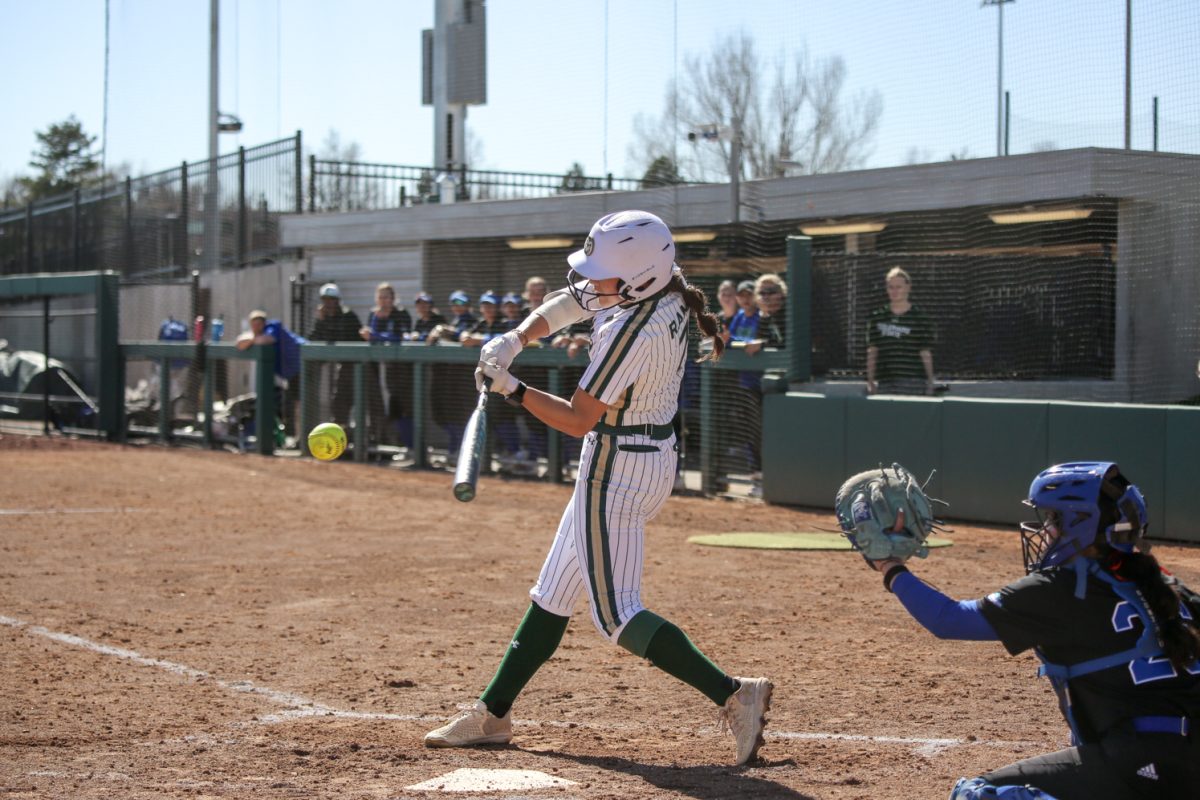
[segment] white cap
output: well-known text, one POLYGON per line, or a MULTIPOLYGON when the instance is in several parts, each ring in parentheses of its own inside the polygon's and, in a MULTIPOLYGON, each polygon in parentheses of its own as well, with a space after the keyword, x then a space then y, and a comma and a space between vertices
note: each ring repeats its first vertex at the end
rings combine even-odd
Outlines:
POLYGON ((329 282, 321 286, 319 292, 319 297, 331 297, 340 299, 341 295, 340 290, 336 283, 329 282))

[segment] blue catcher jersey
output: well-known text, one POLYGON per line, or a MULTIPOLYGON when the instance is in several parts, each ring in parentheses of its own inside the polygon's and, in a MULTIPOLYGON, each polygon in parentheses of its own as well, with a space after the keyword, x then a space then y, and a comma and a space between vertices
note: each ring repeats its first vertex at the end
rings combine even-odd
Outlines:
MULTIPOLYGON (((1046 662, 1070 666, 1134 648, 1143 632, 1143 622, 1135 606, 1122 598, 1106 583, 1089 575, 1084 598, 1075 597, 1077 572, 1069 567, 1053 567, 1029 575, 988 596, 979 606, 982 613, 1012 656, 1037 647, 1046 662)), ((1130 718, 1149 715, 1200 716, 1200 662, 1180 672, 1164 657, 1137 658, 1109 668, 1069 679, 1070 705, 1082 742, 1096 741, 1102 733, 1130 718)), ((1193 616, 1185 604, 1181 604, 1181 612, 1187 619, 1193 616)))

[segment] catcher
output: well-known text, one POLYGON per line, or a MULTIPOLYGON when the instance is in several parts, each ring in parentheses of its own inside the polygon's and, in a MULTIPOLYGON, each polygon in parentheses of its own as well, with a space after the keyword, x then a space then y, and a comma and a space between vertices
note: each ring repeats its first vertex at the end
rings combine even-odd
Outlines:
POLYGON ((1200 597, 1163 571, 1142 540, 1148 521, 1143 495, 1111 462, 1088 462, 1054 465, 1035 476, 1026 501, 1040 520, 1020 525, 1026 576, 979 600, 955 601, 921 581, 904 566, 909 555, 924 555, 924 540, 936 525, 923 490, 901 466, 854 475, 837 493, 837 514, 843 531, 915 619, 938 638, 1001 642, 1012 656, 1032 648, 1043 664, 1038 673, 1050 678, 1072 736, 1072 747, 1021 761, 957 783, 949 800, 1136 800, 1140 798, 1197 798, 1200 792, 1200 597))

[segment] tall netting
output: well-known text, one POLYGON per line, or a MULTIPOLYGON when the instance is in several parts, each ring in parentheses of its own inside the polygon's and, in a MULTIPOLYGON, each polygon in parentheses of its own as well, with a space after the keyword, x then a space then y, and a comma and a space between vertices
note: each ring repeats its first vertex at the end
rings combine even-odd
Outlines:
MULTIPOLYGON (((728 353, 721 365, 695 363, 704 353, 695 329, 679 401, 680 487, 753 496, 761 489, 764 398, 785 388, 833 395, 896 394, 1178 404, 1196 401, 1200 337, 1200 8, 1190 5, 1002 2, 935 4, 639 4, 615 1, 562 13, 563 31, 585 15, 589 47, 570 36, 545 38, 537 55, 554 70, 492 68, 488 105, 470 108, 468 153, 447 166, 301 160, 299 138, 220 157, 220 193, 211 198, 207 161, 105 188, 101 195, 0 212, 0 264, 5 272, 111 267, 144 279, 185 276, 216 246, 220 270, 279 288, 280 226, 293 224, 291 243, 304 248, 303 277, 263 309, 318 347, 288 384, 283 421, 291 445, 311 422, 335 419, 351 432, 353 458, 449 468, 474 398, 471 347, 503 326, 506 295, 520 314, 536 303, 530 285, 563 286, 567 254, 582 246, 590 222, 616 209, 643 208, 664 217, 677 235, 679 263, 721 316, 728 353), (321 285, 338 285, 339 322, 317 325, 321 285), (789 238, 810 237, 811 260, 790 257, 789 238), (499 322, 478 323, 487 294, 496 295, 499 322), (514 128, 522 132, 519 149, 496 153, 514 128), (383 310, 375 293, 388 283, 394 300, 383 310)), ((488 471, 553 478, 571 476, 579 444, 503 407, 494 415, 488 471)), ((527 382, 570 398, 587 362, 586 328, 538 344, 514 369, 527 382)), ((223 299, 201 295, 186 316, 226 314, 231 340, 250 311, 242 285, 223 299)), ((488 10, 492 54, 518 46, 519 4, 492 3, 488 10)), ((251 369, 230 363, 227 397, 252 393, 251 369)), ((152 336, 167 312, 155 305, 134 336, 152 336)))
MULTIPOLYGON (((534 275, 561 286, 568 252, 581 246, 588 220, 622 207, 643 207, 667 218, 678 235, 679 262, 724 320, 729 356, 723 369, 697 364, 696 335, 680 398, 682 486, 755 495, 760 487, 763 396, 786 386, 829 394, 883 393, 1165 403, 1189 402, 1196 396, 1200 333, 1196 253, 1200 202, 1199 66, 1192 42, 1200 32, 1200 10, 1152 6, 1088 5, 1086 17, 1064 6, 1016 2, 860 9, 719 4, 713 0, 677 8, 595 11, 595 58, 565 40, 553 76, 523 76, 523 92, 560 98, 556 80, 573 80, 595 125, 568 126, 574 101, 562 100, 554 140, 497 167, 540 171, 535 182, 518 179, 524 173, 317 162, 310 163, 309 211, 348 211, 543 196, 543 203, 511 214, 495 203, 455 209, 456 230, 416 234, 420 254, 359 265, 314 257, 313 280, 359 281, 356 309, 365 317, 367 276, 403 287, 397 302, 414 315, 413 293, 429 292, 434 310, 451 319, 450 296, 462 291, 476 316, 484 293, 521 293, 534 275), (560 141, 592 169, 547 181, 560 141), (788 237, 811 236, 812 260, 801 268, 788 262, 788 237), (804 318, 787 319, 791 308, 807 308, 804 318)), ((456 424, 467 417, 473 392, 468 364, 424 364, 423 443, 433 464, 451 462, 456 424)), ((536 427, 520 415, 514 430, 503 420, 493 440, 497 454, 535 460, 540 475, 549 464, 536 427)), ((522 377, 570 397, 585 363, 586 349, 567 357, 559 365, 517 365, 522 377)), ((473 131, 484 141, 502 120, 503 94, 493 93, 490 105, 472 111, 473 131)), ((493 6, 489 24, 502 41, 505 8, 493 6)))

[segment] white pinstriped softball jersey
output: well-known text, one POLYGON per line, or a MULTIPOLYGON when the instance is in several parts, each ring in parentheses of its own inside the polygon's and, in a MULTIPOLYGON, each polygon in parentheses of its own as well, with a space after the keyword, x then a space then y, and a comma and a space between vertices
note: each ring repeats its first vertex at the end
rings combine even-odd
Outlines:
MULTIPOLYGON (((539 606, 553 614, 570 616, 580 595, 589 597, 594 624, 614 643, 626 622, 643 609, 640 594, 645 524, 657 514, 673 490, 677 454, 673 435, 659 439, 643 434, 601 434, 593 431, 585 436, 574 494, 565 510, 550 551, 530 595, 539 606)), ((578 386, 609 406, 600 422, 617 428, 632 425, 670 425, 676 412, 686 352, 690 317, 680 294, 671 292, 629 307, 616 307, 602 311, 594 318, 590 363, 578 386)))

